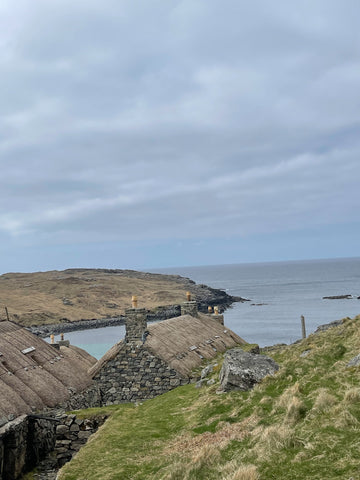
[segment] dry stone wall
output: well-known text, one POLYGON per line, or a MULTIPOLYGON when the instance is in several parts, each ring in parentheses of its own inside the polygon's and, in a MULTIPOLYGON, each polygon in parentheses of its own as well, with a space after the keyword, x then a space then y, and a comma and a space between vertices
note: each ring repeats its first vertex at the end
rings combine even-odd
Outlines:
POLYGON ((55 450, 57 466, 60 467, 70 460, 80 449, 87 441, 90 436, 97 430, 99 426, 103 424, 106 419, 105 415, 98 416, 91 418, 79 418, 74 414, 67 415, 64 413, 57 416, 60 422, 56 428, 56 437, 55 450))
POLYGON ((189 380, 182 377, 174 370, 169 367, 164 361, 150 353, 143 345, 139 346, 126 344, 114 358, 108 361, 96 375, 94 379, 101 391, 102 401, 102 405, 109 405, 127 402, 133 402, 152 398, 168 391, 180 385, 186 384, 189 380))
MULTIPOLYGON (((38 415, 23 415, 8 423, 0 429, 0 480, 16 480, 25 472, 30 471, 50 454, 51 458, 51 467, 54 472, 72 458, 73 456, 106 419, 105 414, 90 418, 78 418, 73 414, 68 415, 61 411, 51 413, 53 417, 45 417, 38 415)), ((43 478, 40 469, 39 478, 43 478)))
POLYGON ((55 443, 55 421, 23 415, 8 423, 0 429, 0 480, 15 480, 25 471, 30 470, 36 466, 40 459, 44 457, 49 452, 54 449, 55 443))

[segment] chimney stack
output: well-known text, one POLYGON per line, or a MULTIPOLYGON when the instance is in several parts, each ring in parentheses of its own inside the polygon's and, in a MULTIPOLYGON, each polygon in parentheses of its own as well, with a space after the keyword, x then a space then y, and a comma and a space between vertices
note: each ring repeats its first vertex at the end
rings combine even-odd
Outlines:
POLYGON ((137 308, 137 297, 132 295, 132 308, 125 310, 125 324, 126 330, 125 339, 125 343, 130 344, 136 345, 140 345, 144 343, 146 338, 147 324, 146 318, 147 312, 145 308, 137 308))
POLYGON ((214 313, 211 317, 215 320, 219 322, 222 325, 224 325, 224 316, 221 314, 219 314, 219 310, 218 306, 214 306, 214 313))
POLYGON ((197 302, 191 300, 191 294, 190 292, 186 292, 187 301, 181 304, 181 315, 190 315, 194 317, 197 317, 198 315, 197 302))

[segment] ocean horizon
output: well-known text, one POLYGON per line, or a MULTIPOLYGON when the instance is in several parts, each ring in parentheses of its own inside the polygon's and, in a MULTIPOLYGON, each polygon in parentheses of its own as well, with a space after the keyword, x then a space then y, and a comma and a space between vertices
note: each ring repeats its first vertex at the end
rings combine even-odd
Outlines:
MULTIPOLYGON (((301 315, 305 317, 307 334, 314 332, 319 325, 360 314, 360 268, 360 256, 355 258, 325 259, 215 265, 150 269, 152 273, 176 274, 190 278, 199 284, 205 284, 212 287, 225 290, 228 294, 249 299, 249 302, 237 302, 224 313, 225 324, 248 342, 258 344, 262 347, 282 343, 292 343, 301 337, 301 315), (334 300, 324 299, 325 296, 338 296, 341 295, 352 295, 349 299, 334 300)), ((73 343, 99 358, 115 343, 124 337, 124 326, 119 326, 69 333, 65 335, 73 343)))

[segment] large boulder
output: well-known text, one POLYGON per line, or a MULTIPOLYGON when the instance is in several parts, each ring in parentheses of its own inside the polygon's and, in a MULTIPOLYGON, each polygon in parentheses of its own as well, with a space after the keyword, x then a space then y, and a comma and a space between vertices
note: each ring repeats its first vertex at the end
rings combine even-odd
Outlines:
POLYGON ((274 360, 267 356, 250 353, 244 351, 240 348, 236 348, 227 351, 225 355, 223 365, 220 374, 220 391, 241 390, 245 391, 250 390, 253 386, 261 381, 265 376, 274 374, 279 368, 278 364, 274 360))

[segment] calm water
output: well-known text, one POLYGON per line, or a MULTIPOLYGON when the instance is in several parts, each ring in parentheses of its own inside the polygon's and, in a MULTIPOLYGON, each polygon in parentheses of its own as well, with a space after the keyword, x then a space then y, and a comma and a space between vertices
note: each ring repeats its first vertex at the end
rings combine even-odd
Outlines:
MULTIPOLYGON (((306 320, 307 333, 313 332, 318 325, 346 317, 352 317, 360 313, 360 302, 357 298, 360 294, 360 258, 346 259, 267 263, 160 269, 155 271, 162 273, 173 273, 188 277, 199 283, 226 290, 229 294, 249 298, 252 302, 238 303, 225 312, 225 324, 250 343, 257 343, 262 346, 278 343, 290 343, 301 337, 300 315, 304 315, 306 320), (323 296, 350 294, 355 298, 348 300, 322 300, 323 296)), ((74 344, 87 350, 98 358, 109 348, 125 335, 123 326, 69 333, 65 336, 74 344)))

